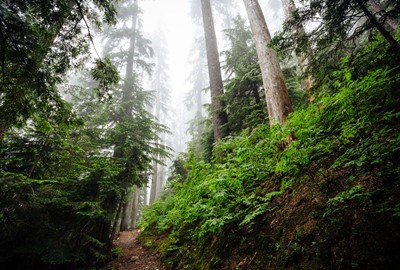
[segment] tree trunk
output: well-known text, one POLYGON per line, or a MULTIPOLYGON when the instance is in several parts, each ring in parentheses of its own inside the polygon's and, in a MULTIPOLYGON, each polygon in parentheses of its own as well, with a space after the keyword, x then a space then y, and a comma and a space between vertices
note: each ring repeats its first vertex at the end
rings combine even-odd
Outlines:
MULTIPOLYGON (((308 66, 309 64, 309 60, 306 54, 307 53, 296 53, 296 57, 301 71, 304 78, 304 81, 303 81, 307 96, 309 103, 312 103, 314 99, 312 92, 312 88, 314 83, 314 80, 311 75, 306 75, 308 66)), ((295 10, 295 4, 293 0, 281 0, 286 19, 290 18, 295 10)), ((300 24, 296 29, 295 31, 296 31, 298 35, 305 35, 305 31, 304 26, 300 24)), ((311 54, 311 48, 307 48, 307 52, 311 54)))
POLYGON ((287 115, 292 112, 292 106, 288 94, 282 71, 279 64, 277 56, 274 50, 268 47, 271 40, 271 37, 264 17, 260 6, 257 0, 244 0, 244 2, 249 20, 253 38, 255 44, 261 70, 267 105, 270 125, 285 123, 287 115))
POLYGON ((135 188, 134 192, 133 205, 131 215, 131 228, 134 229, 136 228, 137 219, 139 206, 139 196, 140 190, 137 186, 133 187, 135 188))
POLYGON ((123 209, 123 202, 121 201, 118 206, 118 208, 116 212, 112 229, 111 235, 111 239, 114 239, 116 234, 120 231, 121 218, 123 209))
POLYGON ((364 13, 366 17, 370 20, 371 24, 377 29, 390 45, 395 52, 399 54, 400 54, 400 45, 394 38, 383 26, 367 8, 363 3, 361 0, 355 0, 355 1, 359 7, 364 13))
POLYGON ((157 186, 156 195, 157 197, 162 190, 163 190, 164 186, 164 181, 165 167, 163 165, 159 165, 158 171, 157 182, 157 186))
MULTIPOLYGON (((383 12, 386 13, 385 9, 378 3, 374 0, 368 0, 368 4, 372 9, 375 13, 379 13, 383 12)), ((395 31, 396 31, 398 27, 397 23, 393 17, 389 16, 388 15, 385 19, 385 22, 395 31)))
POLYGON ((212 120, 213 129, 214 133, 214 141, 217 141, 224 137, 226 134, 222 126, 227 123, 227 115, 224 109, 224 103, 221 99, 223 94, 223 87, 220 63, 216 37, 211 7, 210 0, 201 0, 202 13, 205 38, 206 48, 208 67, 210 86, 211 100, 212 120))
POLYGON ((148 197, 148 190, 146 186, 144 186, 143 188, 142 186, 143 192, 143 206, 146 206, 147 205, 148 197))
MULTIPOLYGON (((124 82, 123 89, 123 101, 129 100, 130 99, 132 94, 130 85, 131 86, 133 78, 133 73, 134 57, 136 38, 137 16, 138 18, 138 5, 137 0, 135 0, 134 3, 134 7, 132 16, 131 27, 130 32, 131 30, 131 36, 129 42, 129 49, 127 58, 127 62, 124 82)), ((130 115, 131 108, 125 108, 126 113, 130 115)))
POLYGON ((156 197, 157 189, 157 185, 158 165, 156 161, 153 161, 153 172, 151 180, 150 200, 150 204, 152 204, 154 201, 156 197))
POLYGON ((123 213, 122 211, 121 231, 126 231, 131 229, 131 225, 132 211, 134 200, 135 190, 133 187, 132 189, 128 191, 126 201, 124 204, 123 213))

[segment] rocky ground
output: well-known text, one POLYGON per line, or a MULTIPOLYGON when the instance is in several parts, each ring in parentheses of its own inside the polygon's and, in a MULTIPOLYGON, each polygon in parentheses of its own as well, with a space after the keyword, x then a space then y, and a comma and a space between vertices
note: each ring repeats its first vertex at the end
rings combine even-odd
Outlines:
POLYGON ((158 260, 158 256, 149 250, 145 247, 136 239, 141 231, 136 229, 131 231, 120 232, 114 244, 122 248, 122 255, 117 258, 108 264, 107 269, 112 270, 166 270, 166 267, 158 260))

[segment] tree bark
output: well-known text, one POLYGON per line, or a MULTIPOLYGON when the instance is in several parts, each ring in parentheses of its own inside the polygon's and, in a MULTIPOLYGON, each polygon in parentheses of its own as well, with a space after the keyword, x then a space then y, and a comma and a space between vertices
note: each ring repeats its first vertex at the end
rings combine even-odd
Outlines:
POLYGON ((244 2, 249 20, 253 38, 255 44, 261 70, 267 105, 270 125, 285 123, 288 114, 292 112, 292 106, 288 94, 282 71, 279 65, 278 59, 275 51, 267 46, 271 42, 271 37, 263 14, 260 6, 257 0, 244 0, 244 2))
MULTIPOLYGON (((368 0, 368 4, 372 9, 375 13, 381 13, 382 11, 386 13, 385 9, 378 3, 374 0, 368 0)), ((398 26, 398 25, 394 18, 390 16, 387 16, 385 22, 395 31, 397 30, 398 26)))
POLYGON ((373 26, 377 29, 390 45, 395 52, 399 54, 400 54, 400 45, 394 38, 383 26, 368 9, 363 3, 361 0, 355 0, 355 1, 359 7, 370 21, 373 26))
POLYGON ((134 200, 135 192, 134 188, 127 193, 127 197, 126 200, 127 200, 124 204, 123 213, 122 211, 121 231, 126 231, 131 229, 131 225, 132 211, 134 200))
POLYGON ((111 239, 114 239, 116 234, 120 231, 121 218, 123 209, 122 204, 123 204, 122 200, 118 205, 118 207, 116 211, 115 216, 111 233, 111 239))
POLYGON ((212 121, 213 128, 214 134, 214 141, 218 141, 226 135, 226 133, 222 127, 227 123, 227 115, 224 109, 225 103, 221 100, 223 93, 223 87, 220 63, 216 37, 211 7, 210 0, 201 0, 202 13, 206 47, 209 77, 210 85, 211 99, 212 121))
POLYGON ((131 216, 131 228, 134 229, 136 228, 138 212, 139 208, 139 196, 140 190, 137 186, 133 187, 135 188, 134 193, 133 204, 131 216))

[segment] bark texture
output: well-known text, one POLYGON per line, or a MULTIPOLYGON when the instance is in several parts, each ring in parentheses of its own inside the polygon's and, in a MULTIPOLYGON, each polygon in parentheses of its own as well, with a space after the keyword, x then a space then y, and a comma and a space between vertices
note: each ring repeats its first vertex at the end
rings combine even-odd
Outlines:
POLYGON ((257 0, 244 0, 244 2, 249 20, 253 38, 255 44, 260 65, 268 110, 270 125, 278 124, 282 124, 286 121, 286 117, 293 111, 284 79, 282 71, 279 65, 278 59, 275 51, 267 46, 271 40, 270 33, 260 6, 257 0))
POLYGON ((227 115, 224 109, 224 104, 221 98, 223 91, 223 87, 220 63, 217 43, 211 7, 210 0, 201 0, 202 13, 206 47, 208 67, 210 86, 211 98, 212 120, 214 135, 214 140, 217 141, 225 136, 225 132, 222 126, 227 123, 227 115))
MULTIPOLYGON (((386 12, 386 10, 382 7, 380 3, 378 3, 374 0, 368 0, 368 5, 370 6, 374 13, 381 13, 385 14, 386 12)), ((388 16, 385 18, 385 22, 395 31, 397 30, 398 26, 398 25, 396 21, 393 17, 389 16, 388 16)))
POLYGON ((383 26, 366 6, 361 0, 355 0, 355 1, 359 7, 370 21, 373 26, 377 29, 390 45, 394 51, 400 54, 400 45, 396 40, 383 26))

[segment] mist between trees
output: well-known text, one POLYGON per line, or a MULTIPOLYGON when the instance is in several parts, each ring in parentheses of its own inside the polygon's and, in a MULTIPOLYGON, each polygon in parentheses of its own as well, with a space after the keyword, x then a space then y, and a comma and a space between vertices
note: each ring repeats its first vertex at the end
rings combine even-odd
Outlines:
POLYGON ((0 6, 0 264, 10 269, 102 269, 116 255, 113 241, 119 233, 139 227, 144 230, 141 241, 159 255, 169 269, 395 269, 400 263, 396 256, 399 240, 399 79, 400 49, 398 27, 400 3, 388 0, 270 0, 189 0, 131 0, 109 1, 85 0, 38 0, 26 1, 4 0, 0 6))

